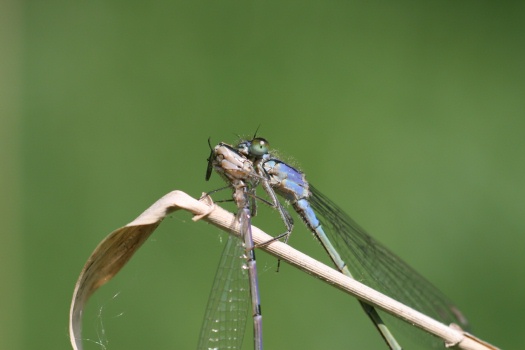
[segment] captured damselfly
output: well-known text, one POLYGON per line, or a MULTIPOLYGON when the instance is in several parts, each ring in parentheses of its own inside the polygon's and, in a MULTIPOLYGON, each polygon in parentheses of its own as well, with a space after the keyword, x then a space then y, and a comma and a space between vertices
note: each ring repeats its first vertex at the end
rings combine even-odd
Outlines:
MULTIPOLYGON (((262 138, 254 138, 250 140, 241 141, 237 146, 237 151, 251 161, 260 183, 270 198, 272 204, 279 212, 287 229, 286 233, 275 237, 287 240, 293 228, 293 224, 288 213, 278 199, 277 194, 290 203, 309 229, 321 243, 335 265, 341 272, 445 324, 455 324, 464 329, 468 327, 468 322, 458 309, 445 295, 407 264, 374 239, 341 209, 315 188, 308 183, 304 174, 271 154, 266 140, 262 138)), ((401 348, 379 315, 373 307, 361 302, 361 304, 391 349, 401 348)))
POLYGON ((211 150, 206 176, 207 181, 210 177, 213 169, 233 188, 233 199, 238 209, 237 219, 239 223, 243 240, 237 238, 230 235, 222 255, 209 299, 199 341, 198 350, 208 350, 241 349, 250 303, 254 327, 254 349, 262 350, 263 346, 262 337, 262 321, 255 255, 251 231, 251 218, 255 213, 255 207, 254 196, 250 196, 250 192, 257 186, 258 178, 251 162, 229 145, 221 143, 211 150))

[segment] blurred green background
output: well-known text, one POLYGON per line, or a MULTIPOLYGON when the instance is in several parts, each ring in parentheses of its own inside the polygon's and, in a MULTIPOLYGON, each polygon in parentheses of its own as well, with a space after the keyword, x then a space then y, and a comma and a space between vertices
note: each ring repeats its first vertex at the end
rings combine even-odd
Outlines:
MULTIPOLYGON (((216 175, 208 184, 204 179, 208 149, 207 140, 235 142, 238 135, 250 136, 260 124, 259 134, 308 174, 308 179, 384 243, 450 296, 470 319, 475 334, 507 350, 523 347, 525 215, 525 6, 523 2, 439 1, 354 2, 246 1, 5 1, 1 5, 1 147, 2 209, 0 349, 69 349, 67 323, 70 300, 78 274, 93 248, 111 231, 129 222, 165 193, 178 188, 194 196, 224 185, 216 175)), ((167 219, 123 271, 91 299, 84 318, 85 349, 195 349, 208 295, 225 236, 204 222, 192 223, 188 214, 178 213, 167 219)), ((258 254, 267 349, 384 349, 370 324, 351 297, 287 266, 275 273, 276 260, 263 253, 258 254)), ((290 244, 326 262, 325 253, 299 222, 290 244)), ((265 209, 254 223, 276 234, 284 229, 276 213, 265 209)), ((215 199, 228 198, 227 192, 216 194, 215 199)), ((244 348, 252 348, 247 337, 244 348)))

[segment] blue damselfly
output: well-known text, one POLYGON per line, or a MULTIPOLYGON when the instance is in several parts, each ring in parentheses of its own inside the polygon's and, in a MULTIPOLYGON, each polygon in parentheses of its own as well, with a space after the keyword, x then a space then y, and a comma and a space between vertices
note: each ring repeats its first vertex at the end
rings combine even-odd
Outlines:
MULTIPOLYGON (((283 235, 277 235, 275 239, 283 238, 287 241, 293 227, 293 222, 286 210, 277 198, 277 194, 291 204, 308 228, 320 242, 339 271, 429 316, 446 324, 455 324, 464 329, 468 327, 468 322, 455 305, 441 292, 411 267, 374 239, 339 207, 314 187, 308 183, 305 174, 270 154, 267 140, 255 137, 251 140, 241 141, 237 146, 237 150, 252 162, 259 181, 268 195, 273 206, 278 210, 287 230, 283 235)), ((367 304, 360 302, 364 310, 371 319, 391 349, 401 348, 375 309, 367 304)))

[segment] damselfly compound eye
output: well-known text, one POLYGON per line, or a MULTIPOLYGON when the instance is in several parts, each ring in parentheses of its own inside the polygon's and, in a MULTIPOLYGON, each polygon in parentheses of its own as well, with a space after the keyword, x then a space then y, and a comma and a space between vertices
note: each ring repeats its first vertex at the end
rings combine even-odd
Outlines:
POLYGON ((261 138, 256 138, 252 140, 250 147, 250 153, 255 156, 262 156, 268 154, 269 150, 269 145, 267 141, 265 139, 261 138))

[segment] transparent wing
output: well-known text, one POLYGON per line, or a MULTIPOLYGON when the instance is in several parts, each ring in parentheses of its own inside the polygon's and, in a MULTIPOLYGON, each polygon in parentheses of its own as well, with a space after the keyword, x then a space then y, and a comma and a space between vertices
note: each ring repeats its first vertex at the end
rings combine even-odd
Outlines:
POLYGON ((316 212, 324 230, 341 257, 347 264, 355 279, 411 307, 446 324, 454 323, 468 330, 468 322, 458 309, 445 295, 407 264, 385 247, 375 240, 336 205, 329 199, 310 185, 312 209, 316 212))
POLYGON ((198 350, 225 349, 241 349, 247 320, 248 310, 251 304, 249 295, 248 272, 242 267, 245 261, 242 240, 230 235, 224 249, 217 271, 208 302, 199 340, 198 350))

